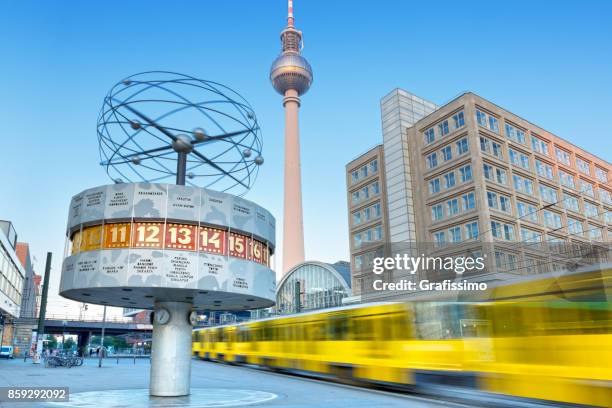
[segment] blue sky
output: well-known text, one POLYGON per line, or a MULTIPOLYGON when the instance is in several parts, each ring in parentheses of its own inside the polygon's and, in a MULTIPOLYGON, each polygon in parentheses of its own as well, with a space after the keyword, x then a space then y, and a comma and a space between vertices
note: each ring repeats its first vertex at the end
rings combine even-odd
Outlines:
MULTIPOLYGON (((610 131, 612 83, 612 3, 604 1, 571 2, 549 1, 474 2, 352 1, 295 0, 296 25, 304 32, 304 54, 313 67, 315 79, 310 92, 304 96, 300 117, 306 250, 307 258, 328 261, 349 258, 344 167, 352 158, 381 142, 379 98, 398 86, 440 104, 469 89, 610 162, 612 155, 610 131)), ((274 92, 268 81, 269 66, 279 51, 279 33, 285 24, 286 4, 284 0, 252 1, 188 1, 6 2, 0 15, 0 153, 0 170, 4 177, 0 187, 0 219, 12 219, 22 240, 29 242, 42 273, 45 251, 55 252, 53 287, 56 294, 64 242, 64 229, 70 197, 83 189, 110 181, 99 164, 95 124, 103 96, 113 84, 128 74, 157 69, 176 71, 219 82, 239 90, 255 108, 263 131, 265 164, 254 187, 247 197, 270 209, 282 225, 282 98, 274 92)), ((51 304, 56 312, 64 311, 61 299, 54 295, 51 304)))

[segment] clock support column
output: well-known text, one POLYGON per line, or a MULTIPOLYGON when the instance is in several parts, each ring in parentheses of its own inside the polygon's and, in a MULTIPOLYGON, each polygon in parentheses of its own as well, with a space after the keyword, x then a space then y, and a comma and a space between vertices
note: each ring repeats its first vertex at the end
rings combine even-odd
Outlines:
POLYGON ((192 327, 189 321, 189 315, 192 309, 192 303, 156 301, 153 322, 153 332, 151 356, 150 385, 150 396, 184 396, 189 394, 191 375, 191 366, 192 346, 191 339, 192 327))

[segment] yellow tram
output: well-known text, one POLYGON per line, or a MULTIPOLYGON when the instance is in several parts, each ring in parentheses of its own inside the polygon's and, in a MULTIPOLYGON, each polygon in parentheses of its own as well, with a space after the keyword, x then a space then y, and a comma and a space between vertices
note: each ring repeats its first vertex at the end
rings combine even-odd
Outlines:
POLYGON ((193 354, 201 358, 238 364, 253 364, 280 370, 300 371, 359 382, 424 389, 429 385, 450 385, 511 396, 568 403, 601 406, 612 406, 612 304, 606 300, 572 301, 567 295, 582 299, 588 291, 588 299, 595 299, 610 290, 610 270, 576 275, 564 282, 538 281, 524 287, 496 288, 489 296, 505 300, 482 302, 430 302, 365 304, 278 317, 225 326, 197 329, 193 333, 193 354), (599 292, 594 294, 594 284, 599 292))

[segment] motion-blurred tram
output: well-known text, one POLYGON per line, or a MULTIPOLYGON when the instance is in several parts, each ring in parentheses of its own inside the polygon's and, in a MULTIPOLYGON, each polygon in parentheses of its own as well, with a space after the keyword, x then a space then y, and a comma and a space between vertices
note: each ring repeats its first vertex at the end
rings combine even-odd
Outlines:
POLYGON ((303 313, 217 327, 197 329, 193 331, 193 354, 201 358, 230 363, 264 366, 275 370, 317 374, 353 383, 374 384, 423 392, 442 386, 469 390, 478 394, 507 396, 559 403, 605 406, 612 406, 612 304, 604 297, 611 287, 610 270, 575 275, 560 284, 558 278, 535 281, 525 286, 498 288, 489 294, 492 298, 484 302, 444 302, 372 303, 303 313))

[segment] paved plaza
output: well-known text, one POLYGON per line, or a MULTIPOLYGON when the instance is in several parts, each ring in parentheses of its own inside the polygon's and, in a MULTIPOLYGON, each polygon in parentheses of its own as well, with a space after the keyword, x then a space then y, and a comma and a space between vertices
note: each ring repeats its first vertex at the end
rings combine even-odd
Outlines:
POLYGON ((153 407, 176 407, 180 406, 203 407, 260 406, 283 408, 323 407, 327 408, 346 407, 391 408, 462 407, 456 404, 428 400, 424 398, 363 389, 261 370, 192 360, 192 396, 180 398, 148 398, 149 360, 119 359, 105 359, 102 368, 97 368, 97 359, 88 359, 82 367, 64 368, 46 368, 21 360, 0 360, 0 386, 48 386, 68 386, 70 390, 70 403, 0 403, 0 408, 64 407, 122 407, 126 408, 153 407))

